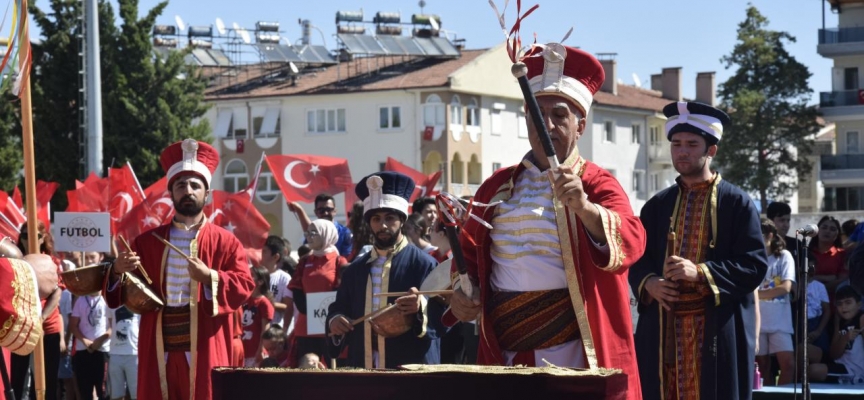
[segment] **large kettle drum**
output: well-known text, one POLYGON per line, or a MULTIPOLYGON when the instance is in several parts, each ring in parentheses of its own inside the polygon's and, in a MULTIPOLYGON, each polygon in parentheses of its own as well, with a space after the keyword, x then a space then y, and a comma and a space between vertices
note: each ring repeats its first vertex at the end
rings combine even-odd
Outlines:
POLYGON ((147 285, 134 275, 129 273, 124 273, 122 278, 121 295, 121 301, 129 310, 135 313, 140 314, 158 310, 164 307, 164 303, 157 294, 150 289, 147 285))
POLYGON ((83 296, 99 292, 101 291, 104 279, 108 269, 111 263, 103 263, 101 264, 93 265, 62 272, 61 275, 66 288, 73 294, 79 296, 83 296))

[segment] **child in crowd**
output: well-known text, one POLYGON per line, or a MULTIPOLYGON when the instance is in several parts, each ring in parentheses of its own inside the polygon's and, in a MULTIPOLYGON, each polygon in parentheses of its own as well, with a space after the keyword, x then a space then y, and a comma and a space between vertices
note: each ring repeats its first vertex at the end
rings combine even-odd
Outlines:
MULTIPOLYGON (((793 329, 789 295, 795 279, 794 260, 790 252, 785 249, 785 240, 777 234, 776 227, 772 221, 766 218, 762 218, 761 223, 763 237, 768 254, 768 268, 758 293, 761 320, 757 358, 760 371, 771 371, 771 355, 775 355, 779 364, 780 370, 779 385, 790 383, 794 380, 794 348, 792 339, 793 329)), ((767 376, 764 380, 766 386, 773 386, 775 381, 773 376, 767 376)))
POLYGON ((326 367, 320 360, 319 356, 314 353, 308 353, 303 356, 299 359, 298 369, 326 369, 326 367))
POLYGON ((75 353, 73 357, 73 368, 78 385, 80 399, 92 399, 94 388, 98 399, 102 399, 104 395, 103 385, 105 376, 106 359, 110 344, 110 338, 112 333, 107 320, 107 306, 99 292, 77 298, 69 322, 69 327, 75 337, 75 353))
POLYGON ((256 367, 263 359, 263 352, 262 333, 268 330, 274 314, 274 309, 270 299, 270 274, 265 268, 252 268, 251 272, 256 285, 252 295, 243 306, 243 315, 242 319, 245 362, 245 367, 256 367))
POLYGON ((264 368, 287 367, 288 363, 288 351, 286 338, 283 328, 278 324, 273 324, 262 335, 263 348, 267 353, 267 357, 258 366, 264 368))
POLYGON ((854 382, 864 381, 864 338, 862 338, 862 329, 864 329, 864 314, 861 310, 862 300, 860 295, 850 286, 844 286, 839 289, 835 295, 836 316, 834 318, 834 324, 833 335, 829 355, 831 362, 826 363, 810 364, 809 374, 811 381, 820 381, 837 382, 841 380, 848 380, 854 382))
POLYGON ((819 348, 823 354, 828 353, 830 345, 830 337, 826 328, 830 322, 832 313, 829 297, 824 284, 814 279, 815 267, 811 265, 808 268, 807 303, 808 333, 808 343, 819 348))
POLYGON ((132 312, 124 306, 109 311, 109 326, 113 333, 109 353, 110 357, 108 369, 110 384, 110 396, 112 400, 120 400, 124 398, 128 388, 132 400, 137 398, 138 346, 138 337, 140 321, 140 315, 132 312))

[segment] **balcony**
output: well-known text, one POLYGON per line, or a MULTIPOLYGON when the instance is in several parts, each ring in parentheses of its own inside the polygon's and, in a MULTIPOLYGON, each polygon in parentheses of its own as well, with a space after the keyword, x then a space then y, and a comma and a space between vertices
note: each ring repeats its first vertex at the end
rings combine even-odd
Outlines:
POLYGON ((864 54, 864 27, 851 27, 847 28, 838 28, 820 29, 819 32, 817 51, 822 57, 832 57, 861 54, 864 54))
POLYGON ((665 141, 657 143, 648 146, 648 150, 649 162, 654 163, 662 163, 671 164, 671 156, 669 143, 665 141))
POLYGON ((858 186, 864 184, 864 154, 842 154, 840 155, 825 155, 821 156, 820 161, 821 172, 820 177, 824 185, 829 186, 844 186, 851 185, 858 186))
POLYGON ((847 90, 827 92, 820 92, 820 107, 822 108, 848 106, 856 106, 864 104, 864 90, 860 89, 853 89, 851 90, 847 90))

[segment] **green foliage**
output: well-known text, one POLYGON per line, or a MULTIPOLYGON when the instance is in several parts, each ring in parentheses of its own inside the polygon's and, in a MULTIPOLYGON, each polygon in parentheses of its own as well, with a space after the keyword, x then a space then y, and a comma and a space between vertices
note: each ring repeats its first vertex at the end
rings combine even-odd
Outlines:
POLYGON ((0 96, 0 190, 7 191, 11 191, 18 182, 20 178, 20 173, 23 166, 20 118, 19 112, 20 108, 18 99, 7 92, 0 90, 3 93, 0 96))
MULTIPOLYGON (((203 93, 207 83, 195 68, 183 62, 184 52, 173 52, 166 60, 154 56, 150 34, 155 21, 168 3, 163 2, 138 19, 138 0, 117 0, 121 25, 117 25, 111 1, 99 0, 99 21, 103 132, 103 168, 120 166, 129 160, 144 188, 164 175, 158 163, 158 155, 168 144, 186 138, 209 141, 210 127, 202 117, 206 110, 203 93)), ((77 0, 50 0, 50 10, 44 11, 31 3, 32 22, 40 28, 43 36, 40 42, 33 44, 32 94, 36 167, 36 178, 61 183, 60 188, 52 201, 55 210, 63 210, 66 206, 65 191, 74 188, 74 180, 84 178, 81 161, 86 159, 86 149, 80 145, 79 118, 79 88, 83 88, 79 75, 79 16, 83 16, 83 5, 77 0)), ((7 146, 20 145, 20 128, 16 111, 5 102, 0 105, 0 176, 12 179, 20 168, 20 151, 13 157, 14 150, 6 150, 7 146)), ((7 181, 0 178, 0 187, 7 189, 7 181)))
POLYGON ((750 192, 758 192, 761 198, 762 210, 766 209, 768 199, 780 200, 790 196, 796 188, 800 177, 806 177, 813 167, 805 157, 812 152, 812 135, 819 130, 817 107, 807 105, 812 91, 806 83, 811 74, 806 66, 800 63, 785 49, 784 44, 796 41, 789 33, 767 30, 768 21, 754 6, 747 8, 747 18, 739 24, 738 41, 731 53, 721 59, 727 69, 737 67, 735 74, 719 87, 723 107, 729 111, 734 126, 724 134, 717 157, 724 178, 750 192))

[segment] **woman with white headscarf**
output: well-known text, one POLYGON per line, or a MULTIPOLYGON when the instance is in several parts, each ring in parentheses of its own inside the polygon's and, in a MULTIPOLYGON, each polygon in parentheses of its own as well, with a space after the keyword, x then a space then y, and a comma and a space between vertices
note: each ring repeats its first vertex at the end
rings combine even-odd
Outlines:
POLYGON ((339 255, 336 245, 338 238, 338 232, 334 224, 330 220, 319 219, 312 222, 305 233, 307 244, 313 251, 299 260, 296 270, 288 286, 292 293, 299 312, 294 331, 294 338, 289 359, 291 367, 297 367, 298 359, 309 353, 317 354, 321 360, 328 359, 326 338, 324 334, 316 334, 312 335, 308 334, 306 294, 335 291, 338 287, 341 268, 348 265, 347 259, 339 255))

